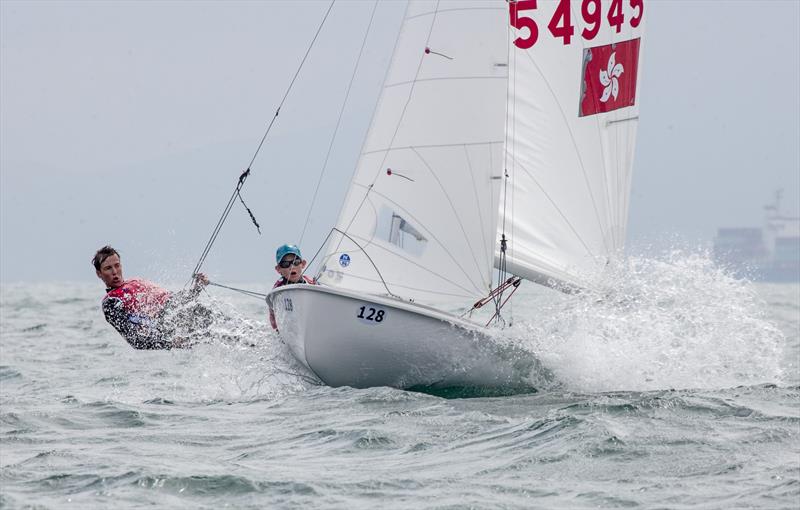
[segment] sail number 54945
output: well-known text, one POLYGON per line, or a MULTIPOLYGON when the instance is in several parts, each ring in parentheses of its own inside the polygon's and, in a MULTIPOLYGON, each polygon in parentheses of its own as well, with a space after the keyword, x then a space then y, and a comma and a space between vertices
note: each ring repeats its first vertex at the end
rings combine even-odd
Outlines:
MULTIPOLYGON (((518 37, 513 43, 521 49, 529 49, 535 45, 539 36, 539 29, 535 20, 521 11, 531 11, 537 9, 537 0, 513 0, 509 2, 510 25, 519 30, 528 29, 527 37, 518 37)), ((609 26, 614 27, 619 34, 625 21, 624 4, 626 1, 634 13, 629 20, 630 25, 634 28, 638 27, 642 19, 644 8, 643 0, 606 0, 607 7, 606 16, 609 26)), ((554 38, 561 37, 564 45, 570 44, 575 31, 571 18, 571 0, 560 0, 548 25, 548 29, 554 38)), ((581 0, 581 14, 586 27, 580 32, 584 40, 593 40, 600 30, 603 16, 603 0, 581 0)))
POLYGON ((373 307, 367 306, 362 306, 359 308, 359 312, 356 317, 362 321, 366 321, 372 323, 379 323, 383 321, 386 315, 385 310, 373 307))

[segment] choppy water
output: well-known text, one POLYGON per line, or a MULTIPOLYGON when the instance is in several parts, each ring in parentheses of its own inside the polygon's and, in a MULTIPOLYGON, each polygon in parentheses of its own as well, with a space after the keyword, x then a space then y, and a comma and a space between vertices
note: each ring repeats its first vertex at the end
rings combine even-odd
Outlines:
POLYGON ((800 494, 800 286, 749 284, 730 279, 701 257, 677 256, 668 261, 633 260, 610 277, 614 284, 601 295, 555 297, 526 288, 514 307, 514 322, 505 335, 542 361, 553 375, 539 393, 489 398, 455 399, 385 388, 362 390, 319 386, 293 362, 286 349, 269 333, 260 301, 215 292, 216 303, 235 316, 233 323, 220 325, 220 337, 235 333, 256 344, 256 348, 215 342, 188 351, 142 352, 132 350, 103 319, 99 306, 102 284, 3 285, 0 314, 0 507, 91 508, 155 506, 174 508, 311 508, 576 508, 619 507, 668 508, 799 508, 800 494))

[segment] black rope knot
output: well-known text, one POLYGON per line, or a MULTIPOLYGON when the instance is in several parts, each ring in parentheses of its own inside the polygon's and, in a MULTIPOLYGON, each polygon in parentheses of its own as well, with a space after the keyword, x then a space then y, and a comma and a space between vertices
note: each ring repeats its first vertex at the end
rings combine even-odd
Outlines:
POLYGON ((250 209, 246 204, 243 199, 243 198, 238 190, 237 191, 237 195, 240 201, 247 211, 251 219, 251 220, 257 229, 259 235, 261 235, 260 226, 257 221, 254 215, 250 209))
POLYGON ((249 166, 240 176, 238 181, 240 188, 249 175, 251 171, 251 169, 249 166))

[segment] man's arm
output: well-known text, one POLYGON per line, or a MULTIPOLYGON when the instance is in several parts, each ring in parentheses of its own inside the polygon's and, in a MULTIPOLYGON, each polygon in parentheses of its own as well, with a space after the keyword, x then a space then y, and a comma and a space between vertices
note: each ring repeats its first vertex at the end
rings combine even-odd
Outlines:
POLYGON ((171 300, 176 305, 181 306, 197 298, 200 292, 209 284, 209 280, 206 275, 202 273, 199 273, 194 276, 194 281, 192 287, 187 290, 176 292, 171 300))

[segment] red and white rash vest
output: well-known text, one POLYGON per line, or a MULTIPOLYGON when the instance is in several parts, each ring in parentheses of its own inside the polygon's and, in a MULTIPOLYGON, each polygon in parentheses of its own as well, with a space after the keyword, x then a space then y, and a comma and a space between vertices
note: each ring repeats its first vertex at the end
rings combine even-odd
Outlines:
POLYGON ((164 338, 159 326, 159 319, 167 303, 172 296, 170 292, 146 281, 135 279, 124 281, 120 287, 113 289, 107 289, 107 293, 101 303, 106 320, 136 349, 163 349, 171 347, 171 342, 164 338))

